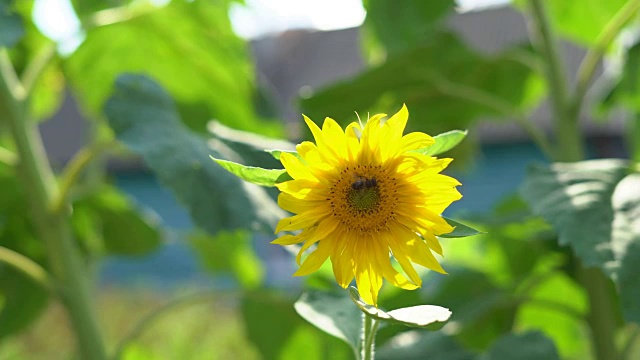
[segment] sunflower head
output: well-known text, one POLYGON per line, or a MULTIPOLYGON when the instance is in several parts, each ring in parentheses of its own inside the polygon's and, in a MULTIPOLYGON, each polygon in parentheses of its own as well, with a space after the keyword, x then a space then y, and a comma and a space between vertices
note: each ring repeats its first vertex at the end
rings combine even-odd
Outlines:
POLYGON ((301 276, 315 272, 329 257, 337 283, 346 288, 355 278, 362 300, 375 306, 383 278, 400 288, 413 289, 421 286, 421 279, 413 266, 414 263, 439 272, 445 273, 432 252, 442 255, 442 249, 436 237, 454 230, 440 215, 446 207, 462 197, 455 187, 461 184, 455 179, 439 173, 452 161, 428 156, 416 151, 434 144, 434 139, 427 134, 416 132, 403 135, 408 118, 408 110, 404 105, 400 111, 384 122, 385 114, 375 115, 363 126, 353 121, 344 130, 332 119, 326 118, 321 129, 305 115, 305 120, 316 142, 305 141, 295 147, 299 156, 283 152, 279 158, 292 179, 276 185, 281 192, 277 202, 282 208, 295 214, 280 221, 275 232, 292 231, 298 234, 285 234, 272 242, 281 245, 303 243, 296 259, 300 267, 294 275, 301 276), (395 269, 390 262, 393 255, 404 274, 395 269), (314 244, 318 244, 302 263, 301 258, 314 244))

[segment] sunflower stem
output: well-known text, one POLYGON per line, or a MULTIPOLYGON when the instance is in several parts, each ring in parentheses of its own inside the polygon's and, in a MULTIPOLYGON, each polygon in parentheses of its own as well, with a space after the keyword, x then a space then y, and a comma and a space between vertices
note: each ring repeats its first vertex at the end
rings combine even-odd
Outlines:
MULTIPOLYGON (((69 213, 52 213, 49 209, 52 199, 56 197, 59 190, 36 123, 29 118, 23 86, 15 76, 15 72, 5 49, 0 49, 0 107, 3 111, 2 118, 15 144, 19 160, 17 168, 27 191, 27 200, 39 238, 45 245, 54 284, 60 298, 66 309, 78 340, 79 358, 83 359, 100 360, 106 359, 106 352, 94 312, 91 306, 89 286, 83 259, 73 238, 69 220, 69 213)), ((44 276, 38 270, 38 276, 44 276)))
POLYGON ((375 338, 378 327, 378 321, 370 315, 366 313, 363 313, 363 332, 361 348, 361 360, 373 360, 375 352, 375 338))

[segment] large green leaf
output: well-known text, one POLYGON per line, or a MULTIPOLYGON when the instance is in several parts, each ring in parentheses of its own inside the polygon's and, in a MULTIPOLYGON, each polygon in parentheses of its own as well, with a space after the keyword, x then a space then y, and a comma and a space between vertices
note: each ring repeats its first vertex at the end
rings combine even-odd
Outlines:
POLYGON ((605 159, 586 161, 575 163, 554 163, 550 167, 538 165, 529 167, 526 179, 521 189, 522 196, 527 201, 534 213, 541 216, 553 226, 558 235, 558 240, 561 245, 569 245, 586 266, 597 266, 612 274, 619 265, 620 257, 614 253, 620 239, 612 238, 613 212, 611 198, 616 185, 628 172, 629 164, 624 160, 605 159))
POLYGON ((125 195, 115 188, 109 186, 105 186, 97 191, 79 199, 74 202, 73 224, 77 234, 89 248, 95 247, 99 251, 103 250, 108 254, 131 255, 143 255, 155 250, 161 245, 162 231, 159 217, 150 210, 137 205, 125 195))
POLYGON ((423 44, 433 37, 441 22, 445 16, 453 12, 456 5, 455 0, 432 0, 428 1, 416 0, 395 1, 391 0, 364 0, 363 4, 368 12, 365 22, 365 27, 371 31, 390 54, 397 54, 423 44))
POLYGON ((0 47, 13 47, 24 35, 25 31, 22 19, 15 11, 12 0, 0 0, 0 47))
POLYGON ((140 72, 154 77, 175 98, 182 121, 197 131, 205 132, 205 123, 212 119, 216 119, 235 128, 278 135, 281 126, 277 122, 268 123, 257 119, 252 107, 253 81, 253 72, 244 42, 233 33, 228 17, 228 0, 209 1, 174 1, 166 6, 115 24, 95 28, 88 31, 85 41, 65 62, 66 73, 82 106, 93 114, 98 114, 110 93, 117 76, 124 72, 140 72))
POLYGON ((504 117, 501 111, 479 98, 494 97, 503 105, 514 108, 529 109, 538 104, 543 94, 542 81, 539 75, 507 53, 491 58, 481 56, 464 45, 456 36, 449 33, 438 33, 425 46, 413 49, 390 59, 382 65, 371 69, 352 79, 328 87, 301 102, 304 112, 313 119, 321 119, 328 115, 344 125, 354 120, 354 110, 361 114, 393 113, 405 102, 410 114, 407 131, 421 131, 434 134, 458 128, 467 128, 471 121, 481 116, 504 117))
POLYGON ((173 101, 161 87, 146 77, 138 75, 123 75, 117 80, 114 92, 105 107, 105 113, 118 139, 124 143, 135 152, 141 155, 163 184, 172 189, 178 200, 186 206, 197 225, 214 234, 221 230, 234 230, 239 228, 252 229, 260 228, 272 231, 275 224, 284 214, 270 197, 258 186, 247 183, 228 173, 209 159, 210 154, 219 158, 227 158, 235 155, 219 153, 208 147, 206 140, 191 132, 182 125, 173 101))
POLYGON ((265 270, 261 260, 256 253, 253 247, 252 240, 252 234, 244 229, 232 232, 221 232, 214 236, 199 232, 189 235, 189 242, 195 251, 197 256, 206 269, 215 273, 230 274, 245 288, 255 288, 263 284, 265 274, 265 270))
POLYGON ((640 288, 640 246, 640 174, 635 173, 626 177, 618 184, 613 195, 612 202, 614 211, 613 234, 617 245, 614 250, 622 260, 617 279, 623 314, 626 320, 640 323, 640 288))
POLYGON ((514 360, 561 360, 555 347, 554 343, 539 332, 529 332, 522 334, 509 334, 504 336, 494 343, 484 356, 481 357, 482 360, 501 360, 505 359, 514 360))
POLYGON ((323 331, 344 341, 356 351, 357 351, 361 337, 361 332, 362 314, 354 304, 348 295, 344 292, 340 294, 326 291, 306 291, 294 305, 296 312, 306 320, 323 331))

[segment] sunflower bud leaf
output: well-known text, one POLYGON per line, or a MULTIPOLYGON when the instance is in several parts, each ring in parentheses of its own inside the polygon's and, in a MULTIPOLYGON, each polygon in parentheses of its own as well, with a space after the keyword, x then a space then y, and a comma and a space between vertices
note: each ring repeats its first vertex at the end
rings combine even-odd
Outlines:
POLYGON ((213 161, 229 172, 248 182, 261 186, 272 187, 281 182, 287 181, 292 179, 284 169, 265 169, 258 167, 247 166, 229 161, 215 158, 210 156, 213 161))
POLYGON ((456 146, 467 136, 468 132, 467 130, 463 131, 459 130, 453 130, 434 136, 435 143, 432 145, 415 151, 425 155, 432 156, 438 155, 450 150, 456 146))
POLYGON ((423 328, 427 330, 439 330, 447 323, 452 313, 449 309, 434 305, 421 305, 397 309, 387 312, 376 307, 368 304, 360 298, 358 291, 355 287, 351 287, 349 290, 352 301, 367 315, 379 320, 411 327, 416 327, 423 328))

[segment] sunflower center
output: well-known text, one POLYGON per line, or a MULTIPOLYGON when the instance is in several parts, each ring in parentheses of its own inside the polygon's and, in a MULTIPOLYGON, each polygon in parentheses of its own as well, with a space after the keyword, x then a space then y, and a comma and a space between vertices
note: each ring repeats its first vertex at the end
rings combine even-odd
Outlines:
POLYGON ((370 233, 380 231, 386 227, 388 221, 394 218, 394 211, 397 203, 396 188, 396 181, 392 171, 379 165, 365 165, 357 164, 347 166, 342 169, 330 191, 329 199, 332 209, 333 216, 344 225, 345 229, 362 233, 370 233))
POLYGON ((348 190, 347 197, 348 202, 356 211, 366 211, 374 209, 378 204, 380 200, 379 188, 375 177, 371 178, 358 177, 351 185, 351 189, 348 190))

